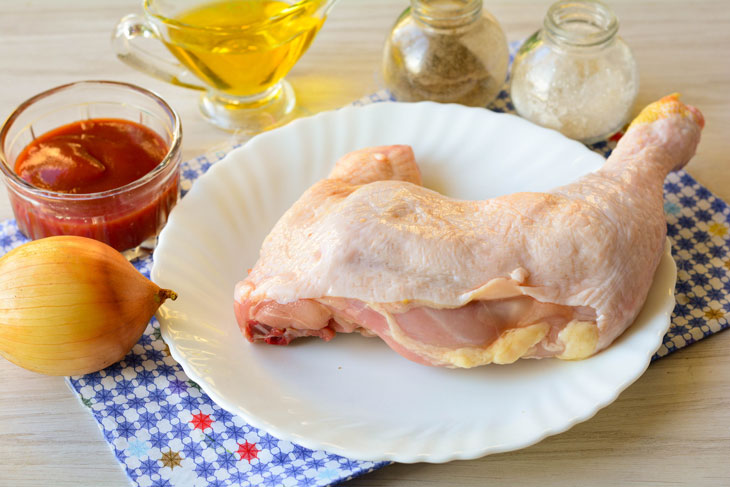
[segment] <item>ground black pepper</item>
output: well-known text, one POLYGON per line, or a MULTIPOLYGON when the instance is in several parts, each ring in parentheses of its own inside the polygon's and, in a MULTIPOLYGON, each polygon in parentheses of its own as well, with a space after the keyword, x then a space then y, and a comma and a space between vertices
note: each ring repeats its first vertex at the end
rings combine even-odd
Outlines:
POLYGON ((481 0, 412 0, 412 6, 399 17, 385 46, 383 62, 383 73, 387 86, 399 101, 411 101, 430 100, 441 102, 450 102, 473 106, 486 106, 499 92, 505 80, 508 62, 507 43, 502 29, 493 17, 483 9, 481 0))

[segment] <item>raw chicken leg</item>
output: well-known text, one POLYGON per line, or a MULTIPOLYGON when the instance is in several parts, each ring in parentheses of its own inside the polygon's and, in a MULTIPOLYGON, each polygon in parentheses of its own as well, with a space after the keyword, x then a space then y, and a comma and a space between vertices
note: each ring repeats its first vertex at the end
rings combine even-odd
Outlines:
POLYGON ((631 324, 644 303, 663 250, 666 230, 661 190, 667 172, 681 168, 694 154, 704 122, 699 111, 680 102, 675 94, 650 105, 636 118, 602 169, 548 193, 519 193, 482 201, 453 200, 423 187, 409 146, 376 147, 348 154, 338 161, 329 178, 316 183, 287 211, 264 241, 258 263, 235 289, 235 311, 240 328, 248 339, 283 345, 300 336, 317 336, 329 341, 336 332, 356 331, 368 336, 377 335, 402 356, 424 364, 466 368, 489 363, 511 363, 521 357, 576 359, 588 357, 607 346, 631 324))

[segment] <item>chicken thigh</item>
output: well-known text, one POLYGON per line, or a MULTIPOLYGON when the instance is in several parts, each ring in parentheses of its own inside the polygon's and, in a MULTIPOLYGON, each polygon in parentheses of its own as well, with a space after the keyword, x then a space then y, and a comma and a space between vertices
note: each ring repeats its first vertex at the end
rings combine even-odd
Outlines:
POLYGON ((295 337, 314 336, 329 340, 338 332, 358 332, 383 339, 392 349, 407 358, 424 364, 451 367, 471 367, 491 363, 510 363, 520 358, 583 359, 608 346, 632 323, 644 303, 664 247, 666 228, 663 210, 663 182, 668 172, 682 167, 694 154, 704 122, 699 111, 670 95, 646 107, 634 121, 602 168, 549 193, 518 193, 481 201, 456 200, 422 187, 419 169, 409 146, 376 147, 350 153, 339 160, 328 178, 315 184, 284 214, 264 241, 257 264, 235 288, 235 311, 239 326, 248 340, 287 345, 295 337))

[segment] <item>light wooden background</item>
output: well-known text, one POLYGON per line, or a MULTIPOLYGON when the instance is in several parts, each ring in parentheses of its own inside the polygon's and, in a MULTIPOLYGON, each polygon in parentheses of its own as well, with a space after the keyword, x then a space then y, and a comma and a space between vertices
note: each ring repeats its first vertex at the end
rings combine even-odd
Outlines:
MULTIPOLYGON (((730 486, 730 332, 724 332, 657 362, 614 403, 583 424, 522 451, 439 465, 394 465, 347 483, 352 486, 585 486, 652 485, 730 486)), ((206 125, 197 113, 197 94, 150 79, 115 60, 109 41, 112 28, 123 14, 140 11, 141 0, 0 0, 0 117, 4 117, 23 100, 55 85, 83 79, 110 79, 132 82, 159 92, 181 115, 184 127, 184 158, 191 158, 230 142, 230 135, 206 125)), ((730 1, 631 0, 609 1, 622 21, 621 33, 635 52, 641 72, 640 105, 677 90, 705 113, 707 124, 698 153, 687 169, 711 190, 730 202, 730 1)), ((35 375, 0 359, 0 486, 125 486, 128 482, 88 412, 78 404, 62 379, 35 375)), ((337 108, 381 87, 379 68, 382 44, 395 18, 408 2, 404 0, 341 0, 308 52, 289 77, 298 94, 302 114, 337 108)), ((510 40, 522 39, 539 27, 550 0, 485 1, 486 7, 500 20, 510 40)), ((0 218, 11 217, 4 194, 0 194, 0 218)))

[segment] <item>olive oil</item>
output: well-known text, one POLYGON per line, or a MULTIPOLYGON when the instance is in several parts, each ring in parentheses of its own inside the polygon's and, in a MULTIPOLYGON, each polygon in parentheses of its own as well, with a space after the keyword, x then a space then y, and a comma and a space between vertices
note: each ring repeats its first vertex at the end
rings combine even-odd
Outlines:
POLYGON ((325 0, 289 3, 275 0, 231 0, 204 4, 177 15, 169 25, 166 46, 190 71, 208 85, 223 93, 237 97, 244 97, 258 95, 275 86, 289 71, 311 43, 324 21, 317 14, 325 0))

